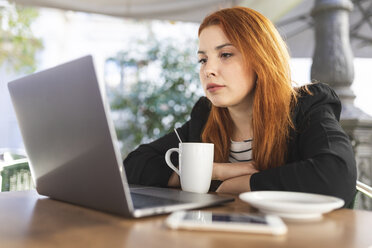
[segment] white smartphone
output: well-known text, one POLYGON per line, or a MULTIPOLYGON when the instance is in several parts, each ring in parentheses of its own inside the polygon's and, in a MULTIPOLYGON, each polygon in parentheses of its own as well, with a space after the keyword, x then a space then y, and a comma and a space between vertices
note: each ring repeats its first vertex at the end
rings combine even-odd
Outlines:
POLYGON ((166 224, 169 228, 174 229, 206 230, 208 230, 238 232, 245 232, 276 235, 282 235, 287 233, 287 227, 279 217, 272 215, 250 214, 244 214, 216 213, 204 211, 178 211, 171 214, 166 220, 166 224))

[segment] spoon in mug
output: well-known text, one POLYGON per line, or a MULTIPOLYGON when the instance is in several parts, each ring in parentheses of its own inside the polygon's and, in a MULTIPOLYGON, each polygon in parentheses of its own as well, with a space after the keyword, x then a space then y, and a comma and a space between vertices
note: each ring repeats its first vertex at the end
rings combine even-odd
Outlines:
POLYGON ((182 141, 175 127, 174 130, 180 142, 181 144, 182 142, 182 141))

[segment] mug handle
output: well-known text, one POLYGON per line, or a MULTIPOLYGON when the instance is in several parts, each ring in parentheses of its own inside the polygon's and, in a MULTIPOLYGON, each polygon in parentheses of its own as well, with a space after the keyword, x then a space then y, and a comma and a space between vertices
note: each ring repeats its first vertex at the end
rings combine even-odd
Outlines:
POLYGON ((168 166, 180 176, 179 170, 175 167, 171 161, 170 157, 173 152, 178 152, 179 154, 179 148, 172 148, 168 150, 165 155, 165 160, 168 166))

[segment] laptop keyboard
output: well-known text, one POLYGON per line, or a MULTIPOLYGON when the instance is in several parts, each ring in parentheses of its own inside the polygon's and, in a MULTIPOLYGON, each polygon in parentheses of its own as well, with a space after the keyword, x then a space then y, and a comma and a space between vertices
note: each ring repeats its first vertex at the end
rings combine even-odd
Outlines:
POLYGON ((163 198, 149 195, 145 195, 136 193, 131 193, 131 195, 133 203, 134 208, 137 209, 147 208, 161 206, 177 205, 183 202, 178 201, 176 200, 163 198))

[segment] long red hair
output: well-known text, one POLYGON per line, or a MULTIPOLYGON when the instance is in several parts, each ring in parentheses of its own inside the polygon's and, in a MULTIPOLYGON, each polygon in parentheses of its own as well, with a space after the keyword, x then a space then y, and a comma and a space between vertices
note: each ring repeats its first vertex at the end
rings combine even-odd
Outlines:
MULTIPOLYGON (((294 128, 291 118, 292 107, 297 98, 296 93, 291 84, 289 64, 289 55, 285 44, 275 27, 268 19, 256 11, 243 7, 235 7, 220 10, 211 14, 205 18, 199 28, 199 36, 203 29, 212 25, 218 25, 224 32, 229 41, 242 53, 245 63, 252 67, 257 77, 254 96, 252 120, 253 134, 252 153, 257 169, 263 170, 284 165, 287 154, 287 148, 290 128, 294 128)), ((212 105, 211 111, 202 134, 202 141, 215 144, 215 162, 228 162, 229 153, 233 128, 233 123, 227 108, 216 107, 212 105)))

